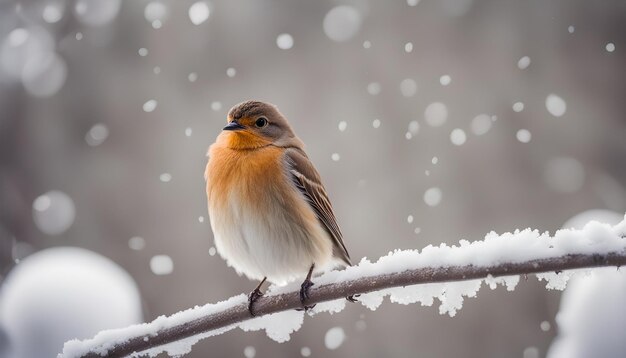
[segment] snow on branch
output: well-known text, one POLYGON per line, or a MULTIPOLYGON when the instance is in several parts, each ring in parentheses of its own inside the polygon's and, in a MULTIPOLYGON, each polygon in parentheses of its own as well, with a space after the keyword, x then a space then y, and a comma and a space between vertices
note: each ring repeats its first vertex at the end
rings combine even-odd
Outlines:
MULTIPOLYGON (((475 297, 483 281, 493 290, 499 282, 512 292, 519 280, 519 275, 536 274, 539 280, 546 280, 548 289, 564 289, 567 281, 575 271, 565 271, 605 266, 620 266, 626 264, 626 219, 616 226, 591 222, 581 230, 558 230, 554 236, 529 229, 502 234, 488 233, 482 241, 471 242, 461 240, 458 246, 428 246, 422 250, 396 250, 372 263, 365 258, 357 265, 342 271, 332 271, 314 279, 315 284, 310 291, 310 303, 317 303, 317 307, 305 314, 314 315, 321 312, 340 312, 346 305, 345 296, 360 294, 359 302, 373 311, 381 304, 385 296, 390 296, 390 301, 402 304, 417 303, 430 307, 436 298, 440 301, 439 312, 453 316, 462 306, 464 297, 475 297)), ((59 358, 90 357, 155 356, 163 351, 172 356, 187 354, 199 340, 238 328, 247 331, 264 329, 269 337, 279 342, 287 341, 302 325, 305 313, 294 309, 300 307, 297 282, 283 287, 270 286, 267 294, 255 303, 256 317, 251 317, 247 308, 247 296, 242 294, 221 302, 188 309, 168 317, 162 316, 151 322, 120 329, 102 331, 93 338, 82 341, 74 340, 65 343, 59 358)))

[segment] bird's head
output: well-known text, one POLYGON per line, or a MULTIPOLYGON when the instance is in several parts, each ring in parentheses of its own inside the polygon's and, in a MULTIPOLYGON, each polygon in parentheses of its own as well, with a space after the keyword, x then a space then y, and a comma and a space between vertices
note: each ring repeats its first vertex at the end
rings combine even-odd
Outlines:
POLYGON ((220 135, 221 139, 225 141, 226 146, 235 149, 253 149, 271 145, 283 147, 292 146, 301 146, 301 141, 296 137, 287 120, 278 110, 274 105, 263 102, 250 100, 239 104, 235 106, 229 111, 227 119, 227 124, 220 135))

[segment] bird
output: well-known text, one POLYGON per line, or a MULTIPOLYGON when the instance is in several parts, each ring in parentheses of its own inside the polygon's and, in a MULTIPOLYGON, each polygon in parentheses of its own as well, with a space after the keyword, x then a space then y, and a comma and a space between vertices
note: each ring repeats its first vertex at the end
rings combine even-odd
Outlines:
MULTIPOLYGON (((238 274, 261 282, 248 296, 248 311, 254 316, 253 304, 262 296, 261 288, 265 281, 281 285, 306 276, 300 287, 299 297, 304 310, 311 309, 315 305, 306 305, 312 283, 312 275, 336 268, 351 266, 351 261, 326 190, 316 169, 304 150, 304 143, 295 133, 285 116, 272 104, 255 100, 249 100, 236 105, 229 110, 226 125, 208 150, 208 160, 205 172, 208 212, 217 252, 238 274)), ((351 295, 348 300, 355 301, 351 295)))

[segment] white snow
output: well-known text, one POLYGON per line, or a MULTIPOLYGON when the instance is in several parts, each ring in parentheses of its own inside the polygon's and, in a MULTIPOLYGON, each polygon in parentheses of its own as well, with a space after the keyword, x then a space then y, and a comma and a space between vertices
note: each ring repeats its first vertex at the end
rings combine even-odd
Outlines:
POLYGON ((162 173, 159 177, 160 181, 166 183, 170 182, 172 179, 172 175, 169 173, 162 173))
POLYGON ((156 255, 151 258, 150 263, 150 268, 152 272, 156 275, 166 275, 170 274, 173 270, 173 262, 171 258, 167 255, 156 255))
POLYGON ((515 102, 512 107, 513 111, 515 112, 519 112, 523 111, 523 110, 525 106, 523 102, 515 102))
POLYGON ((518 60, 518 65, 517 63, 518 68, 523 70, 524 69, 528 68, 529 64, 530 66, 531 61, 530 57, 526 56, 524 56, 518 60))
POLYGON ((406 97, 411 97, 415 95, 417 91, 418 87, 416 81, 410 78, 409 78, 402 80, 400 84, 400 90, 403 96, 406 97))
POLYGON ((278 35, 276 39, 276 43, 279 48, 285 50, 291 49, 292 48, 294 44, 294 40, 292 36, 290 34, 286 33, 281 33, 283 34, 278 35))
POLYGON ((547 109, 549 113, 556 117, 560 117, 564 115, 566 111, 567 107, 566 102, 559 96, 555 94, 549 94, 546 99, 545 104, 547 109))
POLYGON ((355 36, 359 30, 362 22, 361 16, 358 10, 351 6, 343 5, 332 8, 325 16, 323 22, 323 29, 325 34, 332 40, 338 42, 344 42, 349 40, 355 36))
POLYGON ((614 43, 609 42, 609 43, 606 44, 605 48, 607 52, 613 52, 615 51, 615 47, 614 43))
POLYGON ((466 141, 467 137, 465 131, 459 128, 456 128, 451 131, 450 135, 450 139, 453 144, 457 146, 459 146, 463 145, 466 141))
POLYGON ((188 11, 188 14, 191 22, 195 25, 200 25, 208 19, 210 15, 210 11, 209 7, 207 3, 203 1, 198 1, 191 5, 188 11))
MULTIPOLYGON (((624 332, 626 332, 626 311, 623 304, 626 300, 626 270, 608 267, 599 269, 574 277, 562 297, 559 311, 556 317, 558 335, 554 340, 547 354, 547 358, 617 357, 623 357, 626 347, 624 332)), ((582 229, 588 221, 595 220, 609 224, 623 225, 625 223, 618 224, 622 218, 621 214, 610 210, 594 209, 580 213, 566 221, 562 228, 582 229)), ((541 324, 541 329, 545 331, 550 329, 550 323, 544 320, 541 324)))
POLYGON ((145 239, 141 237, 137 236, 135 236, 130 238, 128 244, 130 249, 138 251, 141 250, 145 247, 145 239))
POLYGON ((452 79, 451 80, 451 76, 447 75, 442 75, 439 80, 441 85, 444 86, 446 86, 450 84, 452 79))
POLYGON ((367 88, 367 92, 371 95, 378 95, 381 91, 382 88, 381 87, 380 83, 376 82, 372 82, 368 84, 367 88))
POLYGON ((626 342, 624 334, 626 330, 626 309, 623 304, 626 300, 626 270, 619 270, 609 267, 595 270, 586 276, 576 277, 572 281, 562 297, 560 309, 556 317, 559 333, 553 342, 547 354, 547 358, 619 357, 623 357, 626 350, 626 342))
POLYGON ((43 53, 40 57, 32 58, 28 58, 24 63, 21 75, 21 80, 24 87, 29 94, 35 97, 50 97, 59 91, 63 86, 66 80, 68 71, 66 62, 61 56, 54 52, 43 53))
POLYGON ((331 155, 331 159, 336 162, 337 161, 341 160, 340 159, 340 155, 338 153, 334 153, 331 155))
POLYGON ((231 78, 235 77, 235 76, 237 72, 235 68, 231 67, 229 67, 226 72, 227 76, 231 78))
POLYGON ((436 187, 431 187, 425 191, 423 198, 424 202, 429 206, 433 207, 437 206, 441 202, 442 196, 442 192, 440 188, 436 187))
POLYGON ((105 124, 99 123, 91 127, 89 131, 85 134, 85 140, 89 146, 97 146, 101 144, 105 141, 109 134, 108 128, 105 124))
POLYGON ((381 121, 378 119, 374 119, 372 123, 373 128, 379 128, 381 124, 381 121))
POLYGON ((244 348, 244 356, 247 358, 254 358, 256 354, 256 349, 252 346, 248 346, 244 348))
POLYGON ((411 42, 407 42, 404 47, 405 52, 407 53, 411 53, 413 50, 413 44, 411 42))
POLYGON ((222 109, 222 103, 218 101, 213 101, 211 104, 211 109, 214 111, 218 111, 222 109))
POLYGON ((121 0, 100 1, 98 0, 77 0, 74 5, 74 13, 79 21, 85 25, 94 26, 102 26, 112 21, 116 17, 120 10, 121 4, 121 0))
POLYGON ((50 3, 45 6, 42 12, 42 18, 48 23, 55 23, 59 21, 63 16, 64 8, 62 3, 50 3))
POLYGON ((13 352, 8 357, 54 357, 59 351, 65 341, 76 338, 85 339, 102 330, 131 325, 142 321, 141 299, 137 285, 130 275, 110 259, 88 250, 74 247, 56 247, 37 252, 20 261, 9 273, 0 290, 0 324, 6 332, 13 352))
POLYGON ((37 227, 43 232, 49 235, 60 235, 70 228, 74 221, 76 211, 74 203, 70 196, 63 192, 56 190, 51 190, 39 196, 33 201, 32 210, 33 219, 37 227))
POLYGON ((157 101, 152 99, 147 101, 143 104, 143 110, 148 113, 153 112, 156 108, 158 103, 157 101))
POLYGON ((345 331, 340 327, 334 327, 329 329, 325 335, 324 342, 326 347, 330 350, 334 350, 338 348, 342 345, 346 338, 345 331))
MULTIPOLYGON (((525 229, 499 235, 494 232, 487 234, 483 240, 472 242, 461 239, 457 245, 450 246, 443 244, 436 246, 429 245, 421 250, 395 250, 373 262, 364 257, 357 265, 342 270, 328 272, 313 279, 317 287, 329 284, 429 267, 433 268, 463 266, 487 267, 507 262, 518 263, 573 254, 603 254, 626 251, 626 219, 614 226, 591 221, 581 230, 563 229, 550 236, 548 232, 541 233, 537 230, 525 229)), ((461 307, 465 297, 475 297, 483 282, 493 289, 498 284, 506 286, 507 290, 513 290, 519 281, 519 276, 512 276, 495 278, 490 277, 457 282, 433 283, 391 288, 361 295, 358 299, 361 304, 373 310, 381 305, 385 296, 389 296, 390 301, 402 304, 418 303, 429 307, 439 300, 439 313, 454 316, 461 307)), ((181 324, 247 302, 247 296, 242 294, 221 302, 193 308, 168 317, 162 316, 152 322, 133 326, 124 329, 103 331, 91 339, 83 341, 74 340, 66 343, 63 352, 59 357, 66 358, 79 356, 89 351, 104 353, 115 344, 139 336, 155 336, 160 329, 181 324)), ((190 351, 193 344, 204 338, 223 333, 237 327, 247 331, 264 330, 269 337, 279 342, 288 341, 291 334, 302 326, 305 312, 291 310, 256 318, 210 332, 206 332, 174 343, 154 348, 142 353, 154 356, 162 352, 172 355, 181 355, 190 351)), ((344 298, 320 303, 307 314, 313 316, 322 312, 337 313, 346 307, 344 298)), ((573 272, 536 275, 548 281, 547 288, 562 289, 573 272)), ((338 347, 345 338, 345 331, 337 327, 329 331, 325 342, 328 348, 338 347)), ((299 290, 299 281, 283 286, 269 286, 266 296, 299 290)), ((599 309, 619 306, 626 298, 616 296, 613 305, 599 305, 599 309)), ((615 267, 600 271, 603 277, 609 271, 615 272, 615 267)), ((587 294, 597 296, 594 290, 586 289, 587 294)), ((579 310, 573 310, 582 314, 587 314, 579 310)))
POLYGON ((444 103, 438 102, 433 102, 427 106, 424 113, 424 117, 426 121, 430 126, 434 127, 438 127, 444 124, 447 120, 448 114, 447 108, 444 103))
POLYGON ((491 128, 492 124, 492 120, 490 116, 486 114, 479 114, 472 120, 471 125, 471 129, 474 134, 478 136, 486 134, 491 128))
POLYGON ((522 143, 529 143, 532 137, 532 135, 530 131, 526 129, 521 129, 517 131, 516 136, 517 140, 522 143))
POLYGON ((339 131, 344 132, 347 128, 347 122, 345 121, 340 121, 338 125, 338 127, 339 131))

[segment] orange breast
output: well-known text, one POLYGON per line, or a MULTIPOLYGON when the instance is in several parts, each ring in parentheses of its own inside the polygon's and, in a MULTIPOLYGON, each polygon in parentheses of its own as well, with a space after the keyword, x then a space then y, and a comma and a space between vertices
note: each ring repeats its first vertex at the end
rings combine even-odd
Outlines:
POLYGON ((237 144, 250 143, 231 135, 224 140, 219 138, 211 147, 209 151, 209 161, 206 170, 208 204, 222 207, 228 203, 228 194, 235 189, 237 195, 244 204, 251 206, 261 206, 255 209, 264 210, 263 205, 269 202, 265 196, 271 193, 276 194, 290 189, 285 185, 285 174, 282 165, 282 149, 274 146, 266 146, 255 149, 238 149, 230 147, 233 143, 237 144))

